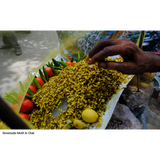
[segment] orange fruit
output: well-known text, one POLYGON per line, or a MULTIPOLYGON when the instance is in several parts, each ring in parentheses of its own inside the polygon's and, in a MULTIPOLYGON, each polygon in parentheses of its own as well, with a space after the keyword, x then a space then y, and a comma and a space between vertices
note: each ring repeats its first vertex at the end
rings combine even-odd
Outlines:
POLYGON ((52 67, 47 67, 45 68, 47 72, 49 77, 51 77, 55 74, 54 73, 51 68, 52 67))

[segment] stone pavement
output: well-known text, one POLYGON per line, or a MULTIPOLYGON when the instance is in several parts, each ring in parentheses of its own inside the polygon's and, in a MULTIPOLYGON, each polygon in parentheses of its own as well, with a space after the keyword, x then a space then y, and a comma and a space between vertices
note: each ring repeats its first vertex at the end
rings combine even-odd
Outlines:
MULTIPOLYGON (((56 31, 31 31, 30 35, 24 32, 18 32, 16 33, 18 41, 22 49, 23 54, 19 56, 16 56, 13 48, 9 49, 0 49, 0 96, 4 96, 5 90, 12 86, 20 81, 24 81, 27 79, 28 73, 32 71, 40 65, 42 61, 46 58, 48 54, 52 52, 55 47, 57 47, 58 43, 58 37, 56 31)), ((3 43, 2 41, 2 37, 0 34, 0 45, 4 44, 3 43)))

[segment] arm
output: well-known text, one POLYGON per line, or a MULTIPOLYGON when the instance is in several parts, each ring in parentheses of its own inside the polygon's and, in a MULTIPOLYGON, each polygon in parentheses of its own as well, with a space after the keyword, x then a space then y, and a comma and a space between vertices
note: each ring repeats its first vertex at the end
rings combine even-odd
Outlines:
POLYGON ((150 63, 148 64, 150 64, 146 72, 160 72, 160 56, 157 54, 152 53, 150 52, 151 53, 146 53, 150 59, 150 63))

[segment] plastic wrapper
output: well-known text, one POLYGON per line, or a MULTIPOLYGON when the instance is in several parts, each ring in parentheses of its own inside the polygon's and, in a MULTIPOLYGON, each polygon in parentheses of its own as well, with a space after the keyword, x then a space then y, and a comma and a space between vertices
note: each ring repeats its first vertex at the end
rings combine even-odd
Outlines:
POLYGON ((60 44, 59 44, 63 49, 65 48, 70 54, 72 57, 75 53, 79 52, 82 56, 84 54, 88 54, 91 49, 101 40, 108 39, 114 39, 121 38, 124 34, 126 32, 122 31, 57 31, 59 39, 60 44))
POLYGON ((159 96, 160 92, 160 88, 159 87, 155 87, 152 95, 147 106, 146 107, 144 111, 144 114, 146 118, 146 122, 151 125, 152 125, 158 129, 160 129, 160 94, 159 96))
POLYGON ((122 121, 122 122, 118 127, 119 131, 122 132, 141 132, 142 130, 142 126, 138 119, 137 119, 127 106, 123 105, 124 104, 117 103, 116 107, 113 113, 113 115, 117 117, 118 119, 122 121))
MULTIPOLYGON (((10 106, 14 103, 12 97, 16 96, 19 94, 21 95, 21 99, 20 97, 17 102, 18 106, 16 110, 17 115, 18 114, 22 103, 26 93, 27 93, 28 89, 32 82, 34 77, 37 76, 38 78, 39 74, 38 71, 49 62, 51 62, 52 58, 54 58, 57 60, 73 57, 77 58, 77 53, 80 53, 82 57, 86 53, 88 54, 92 47, 101 39, 106 38, 104 39, 113 38, 118 38, 122 37, 122 31, 120 32, 112 32, 112 34, 108 31, 102 32, 101 30, 101 34, 97 35, 97 39, 93 38, 96 41, 92 42, 90 39, 90 42, 88 37, 88 39, 81 47, 79 42, 83 42, 86 37, 86 36, 92 38, 92 36, 96 34, 94 30, 92 34, 88 30, 87 32, 81 31, 83 32, 78 31, 78 36, 76 35, 74 40, 73 32, 71 36, 65 36, 65 38, 62 37, 62 42, 60 42, 53 52, 49 54, 46 58, 38 67, 28 74, 28 77, 26 81, 20 82, 19 82, 10 88, 9 87, 6 91, 9 95, 8 94, 8 100, 5 100, 10 106), (72 53, 70 49, 70 48, 72 48, 72 53)), ((115 94, 111 100, 106 103, 107 107, 106 111, 102 117, 102 121, 101 126, 99 129, 105 129, 111 117, 117 103, 121 94, 122 94, 124 88, 125 88, 129 81, 120 85, 121 90, 116 94, 115 94)), ((89 125, 88 126, 89 129, 97 129, 96 123, 93 124, 89 125)), ((62 102, 62 109, 66 110, 64 109, 68 106, 65 99, 63 104, 62 102)), ((55 116, 59 113, 55 111, 51 114, 55 116)), ((129 80, 131 80, 133 76, 128 76, 129 80)), ((7 96, 5 94, 4 99, 7 99, 7 96)))

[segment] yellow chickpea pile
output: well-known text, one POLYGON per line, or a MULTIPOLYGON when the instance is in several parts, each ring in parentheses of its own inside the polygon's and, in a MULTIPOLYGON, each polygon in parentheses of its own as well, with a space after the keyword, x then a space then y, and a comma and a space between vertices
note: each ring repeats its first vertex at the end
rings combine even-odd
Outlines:
MULTIPOLYGON (((76 118, 83 121, 81 115, 82 111, 87 108, 91 108, 95 110, 99 115, 98 122, 100 124, 102 115, 105 111, 107 106, 105 105, 107 101, 111 99, 113 95, 119 91, 119 87, 121 83, 126 82, 128 76, 116 71, 112 70, 99 69, 97 64, 89 66, 84 59, 83 61, 77 63, 73 66, 69 66, 64 68, 58 75, 50 78, 48 83, 47 83, 40 89, 37 92, 33 97, 32 101, 33 101, 36 107, 35 107, 30 115, 30 121, 35 128, 36 129, 60 129, 65 127, 69 120, 70 122, 76 118), (67 96, 67 100, 68 104, 67 110, 63 111, 61 110, 61 113, 58 114, 57 118, 52 116, 51 112, 56 108, 60 110, 59 108, 58 108, 65 96, 67 96)), ((121 59, 117 59, 113 61, 121 62, 121 59)))

